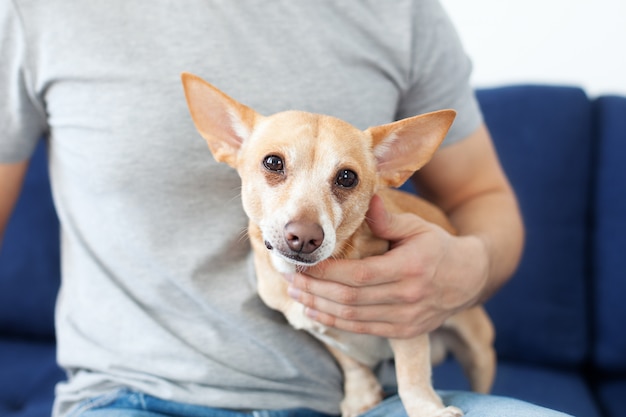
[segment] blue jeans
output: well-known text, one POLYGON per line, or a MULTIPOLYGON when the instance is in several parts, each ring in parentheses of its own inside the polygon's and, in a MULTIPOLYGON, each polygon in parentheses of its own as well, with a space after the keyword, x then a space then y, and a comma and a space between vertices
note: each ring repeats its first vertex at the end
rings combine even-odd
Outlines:
MULTIPOLYGON (((80 404, 68 417, 335 417, 307 409, 269 410, 261 410, 244 412, 184 404, 163 400, 141 393, 125 390, 121 390, 116 392, 91 399, 80 404)), ((445 405, 453 405, 463 410, 467 417, 567 417, 565 414, 513 399, 495 396, 489 396, 466 392, 439 391, 445 405)), ((362 417, 406 417, 406 414, 398 396, 392 396, 362 415, 362 417)))

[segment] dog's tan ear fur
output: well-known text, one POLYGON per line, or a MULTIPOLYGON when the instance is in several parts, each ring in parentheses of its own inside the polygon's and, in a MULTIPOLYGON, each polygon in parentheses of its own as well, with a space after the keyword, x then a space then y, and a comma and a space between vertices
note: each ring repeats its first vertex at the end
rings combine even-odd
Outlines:
POLYGON ((414 173, 429 161, 445 137, 456 115, 455 110, 442 110, 434 112, 412 117, 388 124, 369 128, 365 131, 372 135, 374 153, 376 157, 379 177, 383 186, 399 187, 414 173))
POLYGON ((236 166, 237 156, 242 144, 250 135, 255 125, 262 117, 257 112, 233 99, 199 77, 188 73, 183 73, 181 76, 188 106, 194 123, 198 131, 206 141, 215 159, 219 162, 224 162, 234 167, 236 166))

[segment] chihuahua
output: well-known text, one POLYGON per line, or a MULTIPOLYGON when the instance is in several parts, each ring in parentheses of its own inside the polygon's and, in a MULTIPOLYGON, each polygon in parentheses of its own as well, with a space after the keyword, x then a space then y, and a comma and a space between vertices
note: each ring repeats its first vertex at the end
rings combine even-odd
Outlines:
POLYGON ((468 309, 448 319, 437 331, 407 339, 388 339, 329 328, 309 318, 304 307, 289 296, 285 274, 301 271, 329 258, 347 258, 356 259, 382 254, 390 249, 389 242, 373 235, 364 219, 371 200, 378 193, 389 212, 411 212, 454 233, 453 228, 440 210, 416 196, 393 189, 400 186, 415 172, 428 162, 444 138, 455 117, 454 110, 442 110, 367 129, 363 131, 335 117, 298 111, 285 111, 266 117, 238 102, 197 76, 184 73, 182 79, 188 106, 195 126, 208 145, 215 159, 236 169, 242 181, 242 205, 249 219, 248 233, 254 253, 259 295, 269 307, 282 312, 292 326, 309 332, 325 343, 344 373, 344 398, 341 405, 342 417, 358 416, 382 400, 382 389, 371 368, 383 359, 394 357, 400 398, 410 417, 451 417, 463 415, 458 408, 444 405, 431 385, 431 365, 444 359, 448 351, 453 353, 464 369, 474 391, 489 392, 495 374, 494 329, 482 306, 468 309))

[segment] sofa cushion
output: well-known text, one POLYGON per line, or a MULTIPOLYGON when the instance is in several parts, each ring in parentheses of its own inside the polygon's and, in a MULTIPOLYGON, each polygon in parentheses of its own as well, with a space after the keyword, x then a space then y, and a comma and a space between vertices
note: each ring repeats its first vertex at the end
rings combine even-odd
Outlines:
POLYGON ((54 342, 38 342, 1 338, 0 343, 0 370, 0 415, 4 417, 42 417, 51 415, 55 384, 64 377, 64 374, 56 364, 55 357, 55 347, 54 342))
POLYGON ((503 165, 517 194, 526 228, 526 243, 521 265, 511 281, 488 303, 487 307, 497 329, 496 348, 501 358, 564 366, 575 366, 581 364, 588 352, 588 330, 589 326, 586 291, 588 237, 586 232, 589 207, 591 132, 591 105, 582 89, 564 87, 520 86, 480 90, 477 95, 503 165))
POLYGON ((626 305, 624 298, 626 294, 626 97, 605 96, 595 100, 595 114, 597 122, 597 138, 598 142, 595 205, 593 283, 594 305, 596 306, 594 326, 596 344, 594 348, 594 361, 599 368, 608 373, 622 373, 626 379, 626 305))
POLYGON ((597 383, 598 398, 606 415, 615 417, 623 415, 626 408, 626 378, 616 378, 612 379, 608 379, 598 384, 597 383))
POLYGON ((22 192, 12 217, 5 231, 4 242, 0 251, 0 336, 5 337, 10 336, 43 337, 52 338, 54 334, 53 315, 56 295, 59 284, 59 229, 50 191, 47 168, 47 154, 45 145, 42 141, 35 153, 29 167, 22 192))

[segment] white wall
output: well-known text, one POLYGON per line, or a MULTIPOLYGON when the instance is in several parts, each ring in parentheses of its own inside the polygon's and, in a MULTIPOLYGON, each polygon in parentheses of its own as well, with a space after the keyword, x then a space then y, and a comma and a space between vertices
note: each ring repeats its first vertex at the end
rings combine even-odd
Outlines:
POLYGON ((582 86, 591 96, 610 93, 626 95, 626 0, 441 0, 455 24, 465 46, 474 63, 474 84, 479 87, 516 83, 549 83, 582 86))

